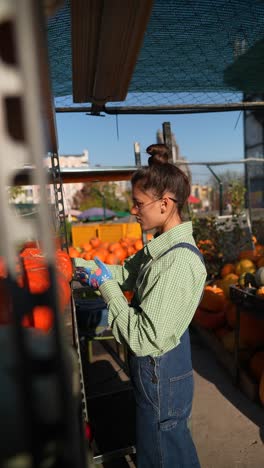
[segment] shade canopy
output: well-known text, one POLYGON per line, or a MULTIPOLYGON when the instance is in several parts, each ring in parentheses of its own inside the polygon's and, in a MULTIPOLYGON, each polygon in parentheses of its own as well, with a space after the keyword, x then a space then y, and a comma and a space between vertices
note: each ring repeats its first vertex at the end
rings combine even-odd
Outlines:
POLYGON ((116 216, 116 213, 110 209, 97 207, 94 207, 83 211, 78 215, 78 219, 81 220, 94 220, 108 218, 112 218, 116 216))
POLYGON ((201 202, 201 200, 199 198, 192 195, 191 194, 188 198, 188 202, 191 204, 197 204, 201 202))
POLYGON ((133 0, 125 2, 120 0, 96 1, 66 0, 56 14, 49 18, 47 26, 48 44, 53 93, 56 99, 56 105, 70 106, 77 102, 88 103, 93 101, 92 91, 99 87, 95 101, 100 104, 100 98, 110 106, 157 106, 161 107, 179 104, 190 106, 201 104, 222 104, 228 106, 235 102, 242 102, 253 100, 261 102, 263 95, 264 57, 263 29, 264 25, 264 2, 259 0, 165 0, 133 0), (125 80, 121 74, 118 80, 119 67, 123 59, 125 80), (122 95, 122 102, 113 102, 122 95), (107 52, 110 45, 111 54, 107 52))

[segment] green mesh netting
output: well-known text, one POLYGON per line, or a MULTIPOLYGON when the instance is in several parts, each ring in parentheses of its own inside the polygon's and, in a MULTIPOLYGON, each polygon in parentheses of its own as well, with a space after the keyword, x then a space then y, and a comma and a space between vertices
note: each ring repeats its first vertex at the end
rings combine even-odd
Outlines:
MULTIPOLYGON (((224 104, 241 101, 244 93, 259 94, 264 92, 264 1, 258 0, 155 0, 143 43, 129 88, 126 101, 119 105, 156 106, 181 104, 224 104)), ((57 103, 72 105, 70 18, 70 0, 66 0, 65 5, 48 23, 48 41, 53 91, 57 103)))

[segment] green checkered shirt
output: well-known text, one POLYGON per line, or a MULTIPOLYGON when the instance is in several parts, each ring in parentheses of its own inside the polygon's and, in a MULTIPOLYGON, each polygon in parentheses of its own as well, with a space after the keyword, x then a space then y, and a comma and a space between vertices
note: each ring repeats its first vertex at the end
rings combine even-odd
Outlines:
MULTIPOLYGON (((186 242, 195 245, 192 233, 192 222, 185 222, 173 228, 148 242, 143 249, 127 259, 123 266, 115 265, 108 266, 114 277, 101 285, 100 291, 108 307, 108 322, 117 341, 126 342, 134 353, 139 356, 151 355, 157 356, 165 353, 179 344, 180 338, 190 324, 200 299, 206 279, 206 270, 200 258, 192 251, 184 247, 175 249, 160 258, 157 258, 171 247, 180 242, 186 242), (139 308, 135 308, 129 305, 121 290, 133 290, 139 308)), ((75 265, 93 267, 95 263, 75 258, 75 265)))

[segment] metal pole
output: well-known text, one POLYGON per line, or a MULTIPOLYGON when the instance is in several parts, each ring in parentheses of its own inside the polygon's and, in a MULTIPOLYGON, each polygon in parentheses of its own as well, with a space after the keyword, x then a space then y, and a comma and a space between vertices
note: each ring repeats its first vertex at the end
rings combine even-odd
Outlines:
POLYGON ((165 115, 205 113, 216 112, 225 112, 264 109, 264 101, 238 102, 224 104, 190 104, 166 106, 121 106, 117 107, 115 106, 107 107, 103 105, 94 109, 93 106, 77 106, 73 107, 69 106, 66 107, 58 106, 54 109, 56 113, 87 113, 87 115, 98 116, 101 112, 110 115, 136 115, 165 115))
POLYGON ((217 175, 208 164, 207 167, 213 175, 217 181, 219 185, 219 215, 221 216, 223 213, 223 185, 221 180, 217 175))
POLYGON ((137 142, 135 142, 134 145, 135 162, 135 165, 139 167, 141 166, 141 161, 140 144, 137 142))
MULTIPOLYGON (((245 185, 246 190, 245 193, 245 207, 248 211, 250 222, 251 224, 252 222, 252 212, 251 208, 250 191, 250 171, 246 163, 245 166, 245 171, 244 175, 245 185)), ((244 145, 244 157, 246 160, 248 153, 247 149, 246 132, 246 125, 247 127, 246 121, 248 117, 248 113, 247 112, 243 112, 243 125, 244 145)))
POLYGON ((104 192, 102 196, 103 210, 103 222, 107 221, 106 220, 106 202, 104 192))
POLYGON ((172 153, 172 140, 171 127, 170 122, 165 122, 162 124, 163 130, 163 135, 164 143, 168 146, 169 150, 169 162, 171 163, 173 162, 172 153))

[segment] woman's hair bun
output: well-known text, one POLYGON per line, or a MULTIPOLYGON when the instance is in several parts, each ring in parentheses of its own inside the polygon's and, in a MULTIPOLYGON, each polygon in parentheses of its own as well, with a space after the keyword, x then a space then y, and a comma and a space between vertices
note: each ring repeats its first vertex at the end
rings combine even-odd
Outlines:
POLYGON ((153 144, 149 146, 148 146, 146 150, 147 153, 151 155, 148 159, 148 163, 150 167, 152 165, 155 164, 164 164, 168 163, 169 159, 169 148, 164 144, 153 144))
POLYGON ((168 162, 168 156, 158 154, 154 154, 148 158, 148 164, 151 165, 155 164, 160 165, 169 163, 168 162))

